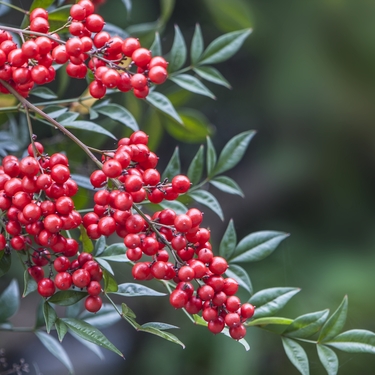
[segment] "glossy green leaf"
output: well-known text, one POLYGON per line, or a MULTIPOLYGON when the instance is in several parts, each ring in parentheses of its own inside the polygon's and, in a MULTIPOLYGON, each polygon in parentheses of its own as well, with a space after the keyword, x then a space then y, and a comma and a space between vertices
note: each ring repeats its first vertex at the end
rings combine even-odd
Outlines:
POLYGON ((58 122, 60 122, 63 126, 65 123, 69 123, 68 124, 75 121, 79 116, 79 113, 75 112, 68 111, 68 112, 63 113, 56 118, 58 122))
POLYGON ((135 283, 125 283, 118 285, 118 290, 114 293, 120 295, 127 297, 151 296, 165 296, 166 294, 157 291, 143 285, 135 283))
POLYGON ((100 254, 100 259, 103 259, 108 261, 119 262, 129 262, 129 259, 125 256, 126 249, 125 245, 122 243, 116 243, 109 246, 101 253, 100 254))
POLYGON ((325 323, 319 335, 318 342, 323 343, 329 341, 336 336, 341 332, 345 324, 347 316, 348 306, 348 299, 346 295, 338 308, 325 323))
POLYGON ((102 360, 106 359, 105 358, 101 350, 97 345, 82 338, 78 335, 71 331, 70 330, 70 335, 73 337, 83 345, 95 354, 102 360))
POLYGON ((64 323, 68 326, 69 330, 75 333, 82 338, 88 341, 112 351, 122 357, 124 355, 95 327, 85 322, 76 319, 68 318, 63 318, 64 323))
POLYGON ((236 31, 225 34, 219 37, 212 42, 210 44, 204 52, 198 61, 199 65, 208 64, 214 64, 222 62, 230 58, 239 50, 246 39, 250 34, 252 30, 250 29, 246 29, 244 30, 236 31))
POLYGON ((59 341, 62 342, 62 341, 66 334, 68 330, 68 328, 64 322, 61 319, 57 318, 55 323, 55 327, 57 332, 59 341))
POLYGON ((124 316, 128 317, 133 318, 135 319, 136 317, 135 313, 124 303, 121 304, 121 309, 123 316, 124 316))
POLYGON ((245 323, 246 326, 258 326, 263 327, 269 325, 289 325, 294 321, 291 319, 280 317, 265 317, 263 318, 254 319, 245 323))
POLYGON ((18 311, 20 304, 20 295, 17 280, 13 279, 8 286, 2 293, 0 296, 0 322, 4 322, 14 315, 18 311))
POLYGON ((168 57, 169 63, 168 68, 169 75, 174 72, 181 68, 184 64, 186 60, 187 54, 187 50, 185 41, 183 36, 178 26, 174 25, 175 33, 174 39, 171 50, 168 57))
POLYGON ((284 337, 282 337, 282 341, 285 352, 291 362, 297 369, 302 375, 309 375, 309 363, 308 358, 305 351, 300 344, 299 344, 294 340, 284 337))
POLYGON ((37 87, 30 91, 30 95, 36 96, 45 99, 56 99, 57 97, 55 93, 53 91, 46 87, 41 86, 37 86, 37 87))
POLYGON ((53 118, 57 118, 68 111, 68 108, 54 105, 52 105, 44 108, 43 110, 49 117, 53 118))
POLYGON ((231 194, 240 195, 238 196, 244 197, 244 194, 242 190, 239 186, 234 180, 229 177, 225 176, 217 176, 213 178, 209 181, 209 182, 218 189, 224 192, 231 194))
POLYGON ((180 124, 183 125, 183 121, 182 120, 176 111, 174 107, 168 98, 164 95, 158 92, 153 91, 149 93, 149 95, 145 98, 146 102, 150 104, 153 107, 162 113, 166 115, 180 124))
POLYGON ((285 306, 290 299, 297 293, 301 290, 299 288, 285 287, 275 288, 270 288, 262 290, 256 293, 250 298, 249 302, 256 307, 254 318, 266 317, 274 314, 285 306))
POLYGON ((86 176, 75 174, 71 174, 71 176, 70 177, 76 182, 79 187, 82 187, 88 190, 95 191, 96 191, 92 185, 90 181, 90 178, 86 176))
POLYGON ((283 335, 287 335, 289 337, 304 338, 308 338, 319 331, 323 325, 327 318, 329 314, 329 310, 327 308, 326 310, 310 313, 297 317, 287 328, 283 333, 283 335))
POLYGON ((176 214, 185 214, 187 211, 187 207, 182 203, 176 200, 174 201, 169 201, 165 200, 158 205, 163 209, 169 208, 174 210, 176 214))
POLYGON ((151 44, 150 50, 152 54, 152 56, 161 56, 162 54, 162 49, 161 44, 160 35, 157 31, 155 34, 155 38, 152 45, 151 44))
POLYGON ((50 333, 51 328, 53 327, 57 319, 57 315, 55 311, 51 305, 46 301, 45 300, 43 307, 43 312, 46 328, 47 333, 50 333))
POLYGON ((95 242, 94 251, 95 256, 99 256, 102 255, 102 254, 106 248, 106 238, 105 236, 104 236, 99 237, 95 242))
POLYGON ((208 81, 225 87, 229 89, 233 88, 232 87, 229 83, 217 69, 210 66, 200 66, 202 67, 197 67, 193 69, 195 73, 199 75, 202 78, 208 81))
POLYGON ((179 149, 180 148, 176 147, 173 153, 171 158, 168 163, 162 175, 161 181, 162 181, 167 178, 171 181, 173 177, 179 174, 180 174, 181 169, 180 162, 179 149))
POLYGON ((233 219, 230 219, 219 246, 219 255, 225 258, 225 259, 229 259, 231 256, 236 246, 237 242, 237 238, 236 231, 235 231, 233 219))
POLYGON ((94 246, 91 239, 88 236, 85 227, 82 225, 80 225, 80 240, 83 246, 83 252, 92 253, 93 249, 94 251, 94 246))
POLYGON ((145 328, 155 328, 161 330, 175 329, 179 329, 179 327, 165 323, 157 322, 149 322, 144 324, 140 327, 145 328))
POLYGON ((260 231, 248 235, 239 242, 232 256, 228 261, 237 263, 240 262, 252 262, 261 260, 265 258, 271 254, 277 248, 281 241, 288 237, 290 235, 282 232, 270 231, 260 231))
POLYGON ((24 272, 24 288, 23 292, 22 297, 25 297, 31 293, 37 290, 37 284, 33 278, 30 275, 26 269, 24 272))
POLYGON ((204 147, 205 146, 201 145, 189 166, 187 173, 187 175, 190 181, 193 185, 193 186, 199 183, 202 177, 203 172, 204 160, 204 147))
POLYGON ((197 78, 191 75, 187 74, 181 74, 174 76, 170 77, 170 80, 177 84, 179 86, 191 92, 202 95, 207 96, 213 99, 216 99, 215 95, 197 78))
POLYGON ((246 131, 239 134, 230 139, 221 152, 217 163, 214 169, 210 174, 210 176, 214 176, 222 173, 233 168, 242 158, 247 148, 250 141, 253 137, 255 135, 255 131, 249 130, 251 131, 246 131))
POLYGON ((51 296, 48 300, 48 302, 53 303, 57 305, 63 306, 67 306, 72 305, 79 301, 88 295, 88 293, 87 292, 71 290, 64 290, 56 292, 53 296, 51 296))
POLYGON ((108 262, 104 259, 100 257, 95 258, 95 259, 100 265, 100 266, 111 274, 114 275, 114 272, 112 268, 108 262))
POLYGON ((132 130, 135 131, 139 130, 138 124, 133 116, 127 109, 122 106, 118 104, 108 104, 104 106, 95 106, 94 109, 97 112, 103 115, 123 124, 132 130))
POLYGON ((103 329, 111 326, 120 320, 121 320, 121 316, 117 312, 111 304, 103 304, 102 308, 98 312, 94 314, 89 312, 85 309, 80 315, 78 319, 83 320, 99 329, 103 329))
POLYGON ((6 253, 4 252, 6 251, 0 251, 0 277, 1 277, 6 274, 9 270, 11 265, 11 255, 6 253))
MULTIPOLYGON (((55 30, 65 25, 70 15, 70 11, 71 5, 67 5, 59 7, 58 7, 52 10, 48 13, 48 21, 50 26, 50 30, 55 30)), ((65 32, 67 32, 67 29, 65 29, 65 32)))
POLYGON ((30 13, 33 9, 38 8, 43 8, 47 9, 48 7, 54 3, 54 0, 34 0, 31 5, 30 8, 30 13))
POLYGON ((190 197, 199 203, 209 208, 219 216, 221 220, 224 220, 224 215, 221 207, 217 199, 210 192, 203 190, 196 190, 188 193, 186 194, 190 197))
POLYGON ((317 352, 320 360, 322 364, 327 372, 328 375, 336 375, 338 372, 339 363, 338 358, 335 352, 327 346, 318 344, 317 347, 317 352))
POLYGON ((42 331, 35 331, 35 333, 38 338, 47 350, 59 360, 68 370, 70 374, 74 374, 74 371, 73 366, 65 350, 61 344, 52 336, 42 331))
POLYGON ((215 167, 217 159, 217 155, 214 147, 210 138, 211 137, 207 137, 206 139, 207 143, 206 160, 206 164, 207 174, 210 175, 215 167))
POLYGON ((64 124, 63 124, 65 128, 74 129, 84 130, 101 134, 116 139, 116 137, 111 133, 101 126, 96 124, 96 123, 88 121, 76 121, 68 123, 67 121, 64 121, 64 124))
POLYGON ((225 272, 227 276, 232 278, 236 280, 240 286, 241 286, 246 290, 248 291, 250 295, 253 293, 253 290, 251 282, 247 272, 241 267, 237 265, 233 264, 230 264, 230 265, 226 272, 225 272))
POLYGON ((199 59, 204 49, 204 43, 201 28, 199 24, 196 24, 194 33, 191 44, 190 53, 191 61, 192 65, 195 65, 199 59))
POLYGON ((104 287, 104 291, 108 293, 111 292, 116 292, 118 289, 118 287, 117 283, 112 274, 105 269, 103 271, 104 287))
POLYGON ((168 332, 152 327, 148 327, 140 326, 138 329, 138 331, 145 332, 158 336, 164 339, 172 342, 181 346, 183 347, 181 348, 185 348, 185 345, 174 335, 168 332))
POLYGON ((325 342, 325 344, 346 352, 353 353, 366 353, 375 354, 375 333, 367 330, 358 329, 354 329, 342 333, 333 338, 329 342, 325 342))

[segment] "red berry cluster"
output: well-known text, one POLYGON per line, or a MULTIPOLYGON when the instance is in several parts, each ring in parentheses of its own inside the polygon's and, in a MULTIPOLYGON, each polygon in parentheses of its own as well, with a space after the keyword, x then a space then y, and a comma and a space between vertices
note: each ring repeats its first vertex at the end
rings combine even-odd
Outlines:
POLYGON ((27 262, 29 274, 38 282, 38 293, 44 297, 51 297, 55 292, 56 287, 61 290, 69 289, 73 285, 79 288, 86 288, 90 296, 86 299, 86 308, 90 311, 99 311, 101 304, 101 300, 98 296, 101 290, 99 282, 102 277, 102 272, 98 264, 90 254, 84 253, 80 254, 77 259, 71 261, 67 258, 77 257, 79 246, 75 239, 65 237, 59 232, 76 228, 82 223, 81 215, 75 210, 72 198, 78 191, 78 186, 70 177, 70 172, 67 158, 64 154, 56 153, 50 156, 43 155, 44 149, 40 143, 36 142, 28 147, 28 155, 21 160, 12 155, 5 156, 0 167, 0 206, 1 214, 0 219, 5 232, 0 234, 0 250, 9 250, 9 246, 16 251, 26 251, 28 258, 27 262), (50 266, 49 276, 45 277, 43 266, 50 266), (53 277, 52 265, 57 273, 53 277))
MULTIPOLYGON (((102 98, 105 94, 107 88, 116 89, 123 92, 132 91, 137 98, 144 98, 149 94, 149 83, 162 84, 167 78, 167 63, 165 59, 159 56, 152 57, 150 50, 142 48, 138 39, 128 38, 124 40, 117 36, 112 37, 108 32, 102 31, 105 23, 103 18, 98 14, 94 13, 94 4, 89 0, 81 0, 70 8, 69 32, 74 36, 65 42, 55 33, 49 33, 48 12, 42 8, 36 8, 30 14, 30 31, 38 34, 37 38, 31 34, 20 48, 13 40, 11 34, 0 29, 0 78, 7 82, 18 91, 21 95, 26 97, 35 84, 45 84, 51 82, 55 77, 55 70, 51 63, 62 64, 67 63, 66 70, 68 75, 74 78, 84 79, 89 67, 92 71, 95 78, 89 85, 90 94, 96 98, 102 98), (134 73, 129 70, 134 64, 138 67, 134 73), (127 62, 126 68, 120 63, 127 62)), ((0 84, 0 92, 8 93, 7 89, 0 84)))

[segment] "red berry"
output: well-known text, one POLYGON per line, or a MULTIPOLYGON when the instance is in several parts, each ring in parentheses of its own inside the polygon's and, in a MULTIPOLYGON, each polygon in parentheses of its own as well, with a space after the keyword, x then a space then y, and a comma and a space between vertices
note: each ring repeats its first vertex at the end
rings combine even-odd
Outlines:
POLYGON ((30 22, 37 17, 41 17, 47 20, 48 20, 48 11, 43 8, 36 8, 32 10, 29 16, 30 18, 30 22))
POLYGON ((131 37, 125 39, 122 44, 122 52, 123 52, 125 56, 131 57, 134 51, 140 48, 141 46, 139 40, 135 38, 131 38, 131 37))
POLYGON ((137 66, 145 69, 151 60, 151 51, 148 50, 144 48, 138 48, 133 52, 131 57, 134 62, 137 66))
POLYGON ((98 296, 91 295, 87 297, 85 301, 85 308, 90 312, 95 313, 101 309, 102 305, 102 299, 98 296))
POLYGON ((176 289, 170 294, 169 300, 171 305, 176 309, 185 307, 188 301, 188 296, 186 292, 182 290, 176 289))
POLYGON ((149 71, 148 76, 151 82, 157 84, 161 84, 165 82, 167 78, 167 71, 164 67, 158 66, 153 66, 149 71))
POLYGON ((55 284, 57 288, 61 290, 65 290, 69 289, 72 285, 72 277, 70 273, 66 272, 58 272, 55 277, 55 284))
POLYGON ((249 303, 244 303, 241 307, 241 317, 245 319, 248 319, 253 317, 255 310, 255 306, 249 303))
POLYGON ((100 32, 103 28, 105 23, 103 18, 100 15, 96 14, 91 14, 86 17, 85 25, 88 30, 92 32, 96 33, 100 32))
POLYGON ((52 280, 47 278, 42 278, 38 283, 38 293, 42 296, 47 298, 53 295, 55 291, 55 285, 53 281, 52 280))
POLYGON ((33 31, 45 34, 47 33, 49 29, 49 25, 48 20, 39 16, 39 17, 34 18, 30 23, 30 30, 33 31))
POLYGON ((73 284, 79 288, 83 288, 89 285, 91 279, 90 275, 88 271, 84 269, 78 269, 72 274, 72 278, 73 284))
POLYGON ((242 324, 240 324, 240 325, 232 327, 229 330, 230 335, 233 339, 238 340, 239 340, 245 337, 246 333, 246 329, 244 325, 242 324))

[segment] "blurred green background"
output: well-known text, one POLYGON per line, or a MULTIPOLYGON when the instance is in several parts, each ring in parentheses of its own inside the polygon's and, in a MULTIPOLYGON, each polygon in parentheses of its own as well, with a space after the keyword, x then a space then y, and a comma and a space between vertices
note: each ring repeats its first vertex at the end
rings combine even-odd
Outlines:
MULTIPOLYGON (((349 315, 345 329, 360 328, 375 331, 374 313, 375 273, 375 98, 375 2, 366 0, 320 0, 305 2, 294 0, 191 0, 177 2, 162 35, 163 50, 168 52, 173 40, 173 24, 179 25, 189 46, 196 23, 200 23, 206 44, 225 32, 251 27, 253 31, 240 51, 229 61, 216 66, 232 85, 232 90, 208 84, 217 97, 217 101, 195 96, 189 103, 205 113, 213 129, 213 141, 218 151, 233 136, 244 130, 253 129, 258 130, 243 160, 229 175, 237 181, 246 194, 245 199, 215 191, 224 209, 226 220, 224 224, 206 209, 205 224, 211 228, 214 244, 218 244, 230 218, 234 219, 239 239, 251 232, 266 229, 284 231, 292 234, 272 256, 261 262, 251 264, 248 269, 255 290, 277 286, 297 286, 303 289, 279 315, 291 317, 328 308, 335 310, 345 294, 349 294, 349 315)), ((83 347, 73 347, 69 340, 66 346, 78 374, 139 374, 188 375, 192 374, 281 375, 298 373, 285 356, 278 336, 255 329, 249 329, 247 338, 251 346, 250 352, 245 352, 242 346, 221 335, 214 338, 205 328, 192 326, 180 311, 172 311, 167 300, 133 299, 127 302, 137 314, 140 322, 161 321, 179 325, 178 337, 186 344, 186 350, 147 334, 137 334, 123 322, 105 333, 125 354, 126 362, 109 353, 102 362, 83 347)), ((99 8, 105 19, 123 28, 135 23, 155 21, 160 12, 159 2, 152 0, 134 1, 131 16, 127 17, 121 0, 111 0, 99 8)), ((20 347, 22 336, 0 334, 0 345, 17 357, 22 354, 31 364, 35 360, 43 374, 65 374, 63 367, 48 355, 39 343, 33 348, 30 336, 24 336, 26 346, 20 347)), ((375 356, 339 354, 340 362, 339 375, 374 374, 375 356)), ((164 134, 157 148, 161 158, 160 164, 165 165, 176 143, 170 135, 164 134)), ((309 355, 312 374, 325 374, 313 347, 303 345, 309 355)), ((179 142, 185 171, 198 146, 179 142)), ((125 279, 129 270, 118 269, 125 279)), ((32 303, 24 300, 25 307, 32 303)), ((21 319, 28 319, 24 312, 21 319)))

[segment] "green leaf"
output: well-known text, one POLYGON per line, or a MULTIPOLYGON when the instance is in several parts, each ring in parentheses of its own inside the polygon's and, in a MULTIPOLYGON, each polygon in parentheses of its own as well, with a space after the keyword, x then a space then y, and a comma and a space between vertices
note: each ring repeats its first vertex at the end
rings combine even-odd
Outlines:
POLYGON ((48 15, 48 21, 50 25, 50 30, 55 30, 65 25, 70 15, 70 11, 71 5, 65 5, 67 6, 57 7, 57 8, 50 11, 48 15))
POLYGON ((255 135, 255 131, 250 130, 250 131, 243 132, 233 137, 224 147, 220 155, 217 163, 214 169, 210 174, 211 177, 222 173, 228 170, 233 168, 242 158, 245 152, 250 141, 253 137, 255 135))
POLYGON ((206 164, 207 174, 210 175, 215 167, 217 159, 217 157, 215 149, 210 138, 211 137, 206 137, 207 141, 206 164))
POLYGON ((143 285, 135 283, 124 283, 119 285, 118 286, 118 290, 113 294, 123 295, 121 296, 129 297, 150 296, 165 296, 166 294, 157 291, 143 285))
POLYGON ((170 77, 170 80, 177 84, 179 86, 191 92, 202 95, 207 96, 213 99, 216 99, 215 95, 197 78, 193 76, 186 74, 181 74, 174 76, 170 77))
POLYGON ((122 357, 123 355, 98 329, 91 325, 83 321, 75 319, 67 318, 63 318, 64 323, 68 326, 69 330, 75 333, 82 338, 88 341, 112 351, 122 357))
POLYGON ((339 363, 338 358, 336 354, 333 350, 326 346, 317 344, 317 350, 319 358, 322 364, 327 372, 328 375, 336 375, 338 371, 339 363))
POLYGON ((111 138, 116 139, 116 137, 111 133, 101 126, 96 124, 96 123, 88 121, 76 121, 72 122, 64 121, 64 123, 61 123, 65 128, 74 129, 84 130, 101 134, 106 135, 111 138))
POLYGON ((307 338, 311 336, 319 331, 326 320, 329 314, 329 310, 327 308, 326 310, 310 313, 297 317, 287 328, 283 333, 283 335, 287 335, 289 337, 303 338, 307 338))
POLYGON ((70 374, 74 374, 74 371, 73 366, 65 350, 61 344, 52 336, 44 332, 40 331, 35 331, 35 333, 38 338, 48 351, 56 357, 68 370, 70 374))
POLYGON ((199 75, 202 78, 208 81, 225 87, 229 89, 231 89, 232 88, 228 81, 227 81, 217 69, 210 66, 201 66, 203 67, 198 67, 193 69, 195 73, 199 75))
POLYGON ((132 8, 132 0, 122 0, 122 2, 126 8, 128 19, 132 8))
POLYGON ((56 292, 53 296, 51 296, 48 300, 48 302, 56 304, 62 306, 67 306, 72 305, 76 303, 88 295, 88 293, 86 292, 77 291, 73 290, 64 290, 56 292))
POLYGON ((237 238, 236 231, 235 231, 233 219, 230 219, 226 230, 220 243, 219 248, 219 255, 225 258, 225 259, 229 259, 231 256, 236 246, 237 242, 237 238))
POLYGON ((57 319, 57 315, 55 311, 51 305, 46 301, 45 300, 43 307, 43 312, 46 328, 47 333, 50 333, 51 328, 52 328, 55 323, 57 319))
POLYGON ((158 205, 163 209, 169 208, 174 210, 176 214, 185 214, 187 211, 187 207, 182 203, 176 200, 174 201, 167 201, 165 200, 158 205))
POLYGON ((168 69, 169 74, 174 72, 182 67, 186 61, 187 51, 186 45, 182 34, 178 26, 175 24, 175 34, 174 39, 171 50, 168 57, 169 64, 168 69))
POLYGON ((199 183, 202 177, 203 172, 204 158, 204 147, 205 146, 201 145, 189 166, 187 173, 187 175, 192 184, 194 185, 199 183))
POLYGON ((151 44, 150 50, 152 54, 152 56, 161 56, 162 54, 162 49, 161 44, 160 35, 157 31, 155 34, 155 38, 152 45, 151 44))
POLYGON ((151 91, 145 99, 147 103, 148 103, 153 107, 162 113, 166 115, 178 123, 182 125, 183 125, 183 121, 182 120, 176 111, 174 107, 168 98, 164 95, 155 91, 151 91))
POLYGON ((162 175, 161 181, 162 179, 162 181, 167 178, 171 181, 173 177, 179 174, 180 174, 181 167, 180 164, 179 149, 180 148, 176 147, 171 158, 168 163, 162 175))
POLYGON ((280 317, 263 317, 265 318, 260 318, 249 321, 244 324, 247 326, 258 326, 263 327, 269 325, 289 325, 294 321, 291 319, 280 317))
POLYGON ((85 227, 81 224, 79 228, 80 228, 80 234, 81 232, 80 239, 80 240, 83 246, 83 252, 92 253, 93 249, 94 251, 94 246, 90 238, 88 236, 85 227))
POLYGON ((179 329, 179 327, 165 323, 157 322, 149 322, 144 324, 140 327, 145 328, 155 328, 161 330, 175 329, 179 329))
POLYGON ((130 261, 126 258, 125 254, 126 250, 126 246, 122 243, 114 243, 107 247, 106 247, 104 251, 100 253, 100 258, 109 260, 113 260, 109 258, 111 258, 116 259, 120 257, 124 257, 126 259, 122 261, 130 261))
POLYGON ((185 345, 174 335, 168 332, 163 331, 159 329, 152 327, 147 327, 149 326, 143 327, 145 326, 140 326, 138 329, 138 331, 146 332, 160 337, 167 340, 179 345, 183 347, 181 348, 185 348, 185 345))
POLYGON ((95 256, 98 256, 102 254, 106 248, 106 238, 105 236, 101 236, 98 240, 96 240, 94 248, 94 252, 95 256))
POLYGON ((261 260, 268 256, 277 248, 281 241, 288 237, 290 235, 282 232, 270 231, 260 231, 248 235, 239 242, 232 256, 234 256, 228 261, 233 262, 252 262, 261 260))
POLYGON ((6 274, 9 270, 11 265, 11 255, 6 253, 5 251, 0 251, 0 277, 1 277, 6 274))
POLYGON ((95 106, 94 109, 95 111, 112 119, 123 124, 132 130, 135 131, 139 130, 138 124, 133 116, 127 109, 122 106, 118 104, 108 104, 104 106, 95 106))
MULTIPOLYGON (((246 351, 248 351, 250 350, 250 346, 246 340, 245 339, 241 339, 237 341, 239 342, 238 343, 242 344, 244 347, 246 351)), ((226 326, 221 333, 228 337, 230 337, 232 339, 230 335, 229 330, 226 326)))
POLYGON ((93 343, 89 342, 82 338, 78 335, 71 331, 70 330, 70 335, 73 337, 83 345, 95 354, 102 360, 106 359, 105 358, 100 348, 101 347, 99 347, 93 343))
POLYGON ((13 279, 10 283, 8 287, 4 290, 0 296, 0 322, 4 322, 14 315, 18 311, 20 304, 20 297, 18 285, 17 280, 13 279))
POLYGON ((43 110, 49 117, 53 118, 57 118, 61 115, 68 111, 68 108, 59 106, 52 105, 44 108, 43 110))
POLYGON ((160 5, 161 9, 160 22, 163 24, 165 24, 169 19, 173 11, 175 4, 175 0, 161 0, 160 5))
POLYGON ((111 23, 106 21, 104 25, 104 26, 103 30, 108 32, 111 35, 116 35, 123 39, 127 39, 125 38, 129 37, 129 33, 121 28, 111 23))
MULTIPOLYGON (((131 25, 132 26, 127 27, 126 32, 127 35, 135 35, 139 36, 144 35, 151 32, 156 32, 154 31, 160 28, 160 23, 157 19, 157 21, 143 23, 131 25)), ((108 31, 112 36, 114 33, 108 30, 105 31, 108 31)), ((122 36, 117 33, 116 34, 120 35, 118 36, 122 36)))
POLYGON ((58 122, 60 122, 63 126, 65 123, 69 123, 68 124, 75 121, 79 116, 79 113, 75 112, 68 111, 60 115, 56 118, 58 122))
POLYGON ((111 326, 120 320, 121 320, 121 316, 117 312, 111 304, 103 304, 102 308, 98 312, 94 314, 89 312, 85 309, 80 315, 78 319, 83 320, 99 329, 103 329, 111 326))
POLYGON ((132 318, 136 318, 136 316, 134 312, 124 303, 122 303, 121 308, 122 314, 125 316, 132 318))
POLYGON ((191 61, 192 65, 196 65, 196 64, 200 57, 204 49, 204 43, 200 25, 196 23, 194 34, 192 39, 190 51, 191 61))
POLYGON ((301 290, 299 288, 283 287, 276 287, 262 290, 256 293, 250 298, 249 302, 256 307, 254 318, 266 317, 274 314, 285 306, 290 299, 297 293, 301 290))
POLYGON ((111 273, 104 269, 103 271, 104 287, 104 291, 108 293, 109 292, 115 292, 118 290, 118 286, 116 281, 111 273))
POLYGON ((55 327, 58 335, 59 342, 60 341, 61 343, 66 334, 68 330, 68 328, 64 322, 60 319, 58 317, 55 323, 55 327))
POLYGON ((244 30, 236 31, 225 34, 219 37, 212 42, 210 44, 204 52, 198 61, 199 65, 208 64, 213 64, 225 61, 234 55, 241 47, 245 40, 250 34, 253 31, 250 29, 246 29, 244 30))
POLYGON ((336 336, 341 332, 345 324, 347 315, 348 305, 348 299, 346 295, 338 308, 326 322, 323 327, 320 333, 318 340, 319 343, 329 341, 336 336))
POLYGON ((219 216, 221 220, 224 220, 224 215, 221 207, 219 203, 215 197, 210 193, 208 191, 202 190, 196 190, 188 193, 187 195, 199 203, 208 207, 219 216))
POLYGON ((237 265, 231 264, 225 273, 226 273, 227 276, 232 278, 236 280, 240 286, 241 286, 246 290, 248 291, 251 296, 253 292, 253 290, 252 285, 249 277, 247 272, 241 267, 237 265))
POLYGON ((338 335, 332 339, 328 342, 326 344, 343 351, 351 353, 366 353, 375 354, 375 333, 367 330, 358 329, 354 329, 342 333, 338 335))
POLYGON ((34 0, 31 5, 29 11, 30 9, 30 12, 36 8, 42 8, 46 9, 55 2, 53 1, 55 0, 34 0))
POLYGON ((229 177, 225 176, 217 176, 212 179, 209 182, 218 189, 224 192, 231 194, 240 195, 238 196, 244 197, 244 194, 242 190, 234 180, 229 177))
POLYGON ((45 325, 45 321, 43 312, 44 306, 44 300, 40 300, 36 310, 36 317, 35 328, 44 327, 45 325))
POLYGON ((96 191, 92 185, 90 181, 90 178, 86 176, 74 174, 70 174, 72 175, 70 177, 76 182, 78 186, 82 187, 88 190, 95 191, 96 191))
POLYGON ((65 316, 67 317, 74 318, 78 317, 79 314, 83 306, 83 302, 82 300, 77 303, 73 305, 67 306, 65 310, 65 316))
POLYGON ((37 290, 37 284, 33 278, 30 275, 26 269, 24 272, 24 290, 22 296, 22 297, 26 297, 29 294, 37 290))
POLYGON ((30 92, 31 95, 39 97, 45 99, 56 99, 57 97, 57 96, 53 91, 46 87, 38 86, 31 91, 30 92))
POLYGON ((306 353, 300 344, 293 340, 288 338, 282 337, 282 341, 286 354, 291 362, 297 369, 302 375, 309 375, 309 362, 306 353))
POLYGON ((110 273, 110 274, 114 275, 114 272, 112 268, 108 262, 105 259, 98 257, 94 259, 101 265, 102 269, 104 269, 110 273))

